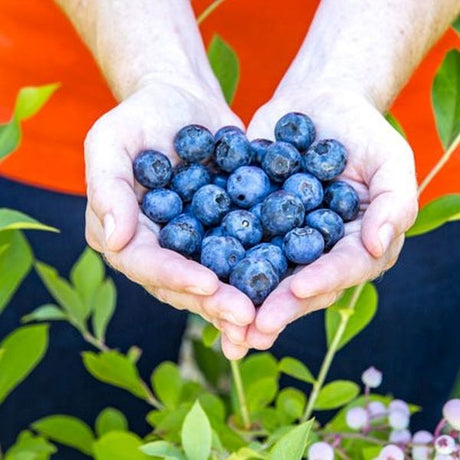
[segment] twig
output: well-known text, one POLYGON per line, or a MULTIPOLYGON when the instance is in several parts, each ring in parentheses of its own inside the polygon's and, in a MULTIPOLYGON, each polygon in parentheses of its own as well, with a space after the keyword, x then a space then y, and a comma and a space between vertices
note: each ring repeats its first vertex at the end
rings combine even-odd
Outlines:
POLYGON ((235 385, 237 393, 240 406, 241 413, 243 421, 244 427, 247 430, 249 430, 251 426, 248 409, 240 372, 239 365, 239 361, 232 360, 230 361, 233 378, 235 385))
POLYGON ((201 14, 197 19, 197 24, 200 25, 216 8, 226 0, 214 0, 201 14))

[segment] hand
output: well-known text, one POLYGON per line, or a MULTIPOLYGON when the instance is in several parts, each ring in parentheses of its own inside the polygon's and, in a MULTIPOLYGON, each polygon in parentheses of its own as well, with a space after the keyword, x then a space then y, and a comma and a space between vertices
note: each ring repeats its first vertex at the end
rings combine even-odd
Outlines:
POLYGON ((241 121, 230 111, 221 94, 190 78, 185 82, 173 82, 170 75, 168 81, 152 80, 98 120, 90 131, 85 142, 86 176, 88 187, 88 202, 86 216, 86 236, 89 244, 96 250, 103 253, 108 263, 135 282, 142 285, 157 298, 179 309, 186 309, 201 315, 221 329, 230 328, 244 334, 244 327, 253 321, 255 314, 254 307, 247 297, 231 286, 220 282, 210 270, 172 251, 160 248, 157 237, 160 228, 140 212, 139 203, 145 191, 133 178, 132 161, 140 151, 151 148, 156 149, 168 155, 174 165, 177 161, 172 144, 175 133, 184 126, 193 123, 201 124, 213 131, 224 125, 232 124, 241 126, 241 121))
POLYGON ((243 356, 248 348, 265 349, 270 348, 282 330, 291 322, 304 315, 332 304, 344 289, 376 277, 395 263, 402 246, 405 232, 414 221, 417 211, 416 184, 413 157, 410 147, 365 97, 353 92, 336 89, 316 89, 312 87, 309 93, 301 91, 279 90, 273 99, 257 111, 248 129, 249 140, 260 137, 273 138, 273 129, 277 120, 287 112, 296 111, 308 114, 313 120, 317 129, 317 138, 335 138, 344 144, 349 152, 348 164, 340 178, 350 183, 358 192, 361 202, 361 212, 356 220, 345 225, 345 236, 332 250, 310 265, 297 269, 296 273, 284 280, 258 310, 255 321, 248 329, 245 341, 240 342, 239 350, 233 349, 235 358, 243 356))

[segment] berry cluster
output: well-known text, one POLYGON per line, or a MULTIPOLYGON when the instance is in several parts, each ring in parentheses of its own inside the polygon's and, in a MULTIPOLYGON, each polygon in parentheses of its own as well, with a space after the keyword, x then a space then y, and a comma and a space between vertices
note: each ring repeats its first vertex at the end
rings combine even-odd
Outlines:
POLYGON ((174 147, 182 162, 173 168, 166 155, 154 150, 142 151, 134 161, 134 174, 138 182, 149 189, 142 201, 143 212, 154 222, 163 225, 159 237, 160 245, 197 260, 246 294, 256 305, 260 305, 286 274, 290 266, 309 264, 331 249, 344 234, 344 222, 356 219, 360 204, 356 191, 346 182, 333 180, 344 171, 347 161, 347 151, 341 143, 333 139, 315 140, 316 132, 313 122, 307 115, 292 112, 285 115, 277 123, 275 129, 275 142, 264 139, 249 140, 237 126, 226 126, 218 130, 214 136, 207 128, 199 125, 190 125, 183 128, 175 136, 174 147))

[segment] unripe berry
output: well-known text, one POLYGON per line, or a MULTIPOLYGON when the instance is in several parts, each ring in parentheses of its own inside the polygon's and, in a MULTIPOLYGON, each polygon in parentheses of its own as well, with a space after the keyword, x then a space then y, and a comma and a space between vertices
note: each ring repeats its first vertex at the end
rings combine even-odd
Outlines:
POLYGON ((401 430, 393 430, 390 434, 389 441, 396 444, 405 444, 410 442, 411 440, 411 434, 409 430, 405 429, 401 430))
POLYGON ((374 367, 371 367, 362 373, 362 381, 367 387, 371 388, 375 388, 379 387, 382 381, 382 372, 381 372, 374 367))
POLYGON ((429 444, 434 440, 433 436, 429 431, 422 430, 415 433, 412 438, 412 443, 415 444, 411 451, 413 460, 428 460, 431 458, 431 454, 433 450, 431 446, 425 446, 421 444, 429 444))
POLYGON ((436 454, 434 458, 434 460, 454 460, 455 458, 451 455, 440 454, 436 454))
POLYGON ((450 425, 456 430, 460 430, 460 399, 451 399, 444 405, 443 410, 443 415, 450 425))
POLYGON ((435 446, 436 452, 439 454, 448 455, 454 452, 456 445, 455 441, 451 436, 447 435, 441 435, 436 439, 434 444, 435 446))
POLYGON ((409 423, 409 414, 401 410, 397 409, 395 410, 391 410, 388 419, 389 425, 395 430, 402 430, 408 427, 409 423))
POLYGON ((364 408, 356 407, 351 409, 347 411, 346 416, 346 422, 349 427, 355 430, 359 430, 365 427, 369 422, 369 417, 367 412, 364 408))
POLYGON ((414 446, 411 451, 412 456, 412 460, 429 460, 431 457, 432 448, 425 446, 414 446))
POLYGON ((316 442, 309 447, 308 454, 308 460, 334 460, 334 450, 330 445, 325 442, 316 442))
POLYGON ((413 434, 412 441, 415 444, 427 444, 432 442, 434 438, 432 434, 429 432, 425 430, 420 430, 413 434))
POLYGON ((404 460, 404 452, 400 448, 395 445, 390 444, 382 449, 379 455, 378 460, 404 460))
POLYGON ((405 401, 397 399, 394 399, 389 405, 390 412, 391 411, 396 410, 400 410, 405 412, 409 415, 410 414, 410 410, 408 405, 405 401))
POLYGON ((381 402, 379 401, 373 401, 369 403, 367 407, 371 417, 376 418, 385 416, 387 412, 386 406, 381 402))

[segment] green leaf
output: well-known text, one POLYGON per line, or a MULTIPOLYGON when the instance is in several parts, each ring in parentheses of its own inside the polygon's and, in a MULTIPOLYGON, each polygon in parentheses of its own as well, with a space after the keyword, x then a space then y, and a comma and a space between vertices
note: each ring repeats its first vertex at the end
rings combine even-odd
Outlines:
POLYGON ((221 378, 227 374, 229 370, 229 362, 224 358, 223 354, 205 346, 201 340, 192 340, 192 344, 195 361, 199 369, 205 378, 211 385, 216 386, 221 378))
POLYGON ((208 49, 208 58, 215 75, 218 80, 227 103, 231 104, 235 94, 239 79, 239 61, 237 56, 233 49, 218 35, 214 35, 208 49))
POLYGON ((6 231, 0 233, 0 246, 4 248, 0 254, 0 272, 1 276, 0 289, 0 313, 2 312, 21 283, 32 267, 33 259, 32 251, 26 239, 20 231, 6 231))
POLYGON ((228 460, 254 460, 265 459, 266 457, 251 449, 246 447, 244 447, 234 453, 229 457, 228 456, 228 460))
POLYGON ((309 383, 315 383, 315 379, 307 367, 300 361, 294 358, 290 357, 285 357, 279 362, 278 367, 279 371, 284 373, 298 380, 303 381, 309 383))
POLYGON ((211 452, 211 448, 212 436, 210 423, 205 413, 197 400, 187 415, 184 421, 181 434, 182 444, 188 460, 207 460, 211 452))
POLYGON ((223 402, 219 397, 214 395, 210 393, 204 393, 199 396, 198 400, 201 406, 210 420, 216 420, 224 422, 225 418, 225 406, 223 402))
POLYGON ((161 441, 155 441, 145 444, 139 448, 144 453, 150 456, 159 457, 170 460, 186 460, 186 458, 179 449, 169 442, 160 440, 161 441))
POLYGON ((10 121, 10 122, 0 125, 0 160, 5 157, 11 153, 17 148, 20 143, 21 139, 21 129, 19 123, 16 118, 10 121))
POLYGON ((41 262, 36 262, 35 267, 38 274, 48 290, 57 302, 76 322, 80 327, 84 327, 85 322, 90 312, 89 306, 84 304, 78 294, 65 279, 61 278, 54 268, 41 262))
POLYGON ((365 447, 362 451, 362 459, 365 460, 373 460, 379 457, 380 451, 382 450, 382 446, 374 446, 370 447, 365 447))
POLYGON ((241 366, 241 371, 242 381, 246 391, 252 383, 263 378, 267 378, 278 379, 279 375, 277 360, 269 353, 258 353, 249 356, 242 361, 241 366))
POLYGON ((0 231, 11 230, 29 229, 50 231, 55 232, 59 232, 59 230, 55 228, 41 223, 35 219, 21 212, 12 209, 4 208, 0 208, 0 231))
POLYGON ((277 381, 272 377, 267 377, 256 381, 249 385, 246 394, 248 405, 248 411, 252 414, 262 409, 272 402, 276 396, 278 389, 278 385, 277 381))
POLYGON ((48 460, 57 450, 55 446, 47 441, 47 440, 28 431, 22 431, 18 437, 14 445, 10 447, 5 456, 5 460, 48 460))
POLYGON ((133 433, 112 431, 104 435, 93 444, 94 456, 95 460, 148 460, 150 457, 143 453, 140 449, 142 447, 143 443, 139 437, 133 433))
POLYGON ((48 344, 48 325, 32 325, 22 327, 17 329, 10 334, 0 343, 0 347, 3 351, 2 359, 0 361, 0 405, 9 393, 28 376, 41 360, 46 352, 48 344))
POLYGON ((60 308, 53 304, 46 304, 39 307, 27 315, 23 316, 21 320, 24 323, 35 321, 44 321, 67 320, 68 317, 60 308))
MULTIPOLYGON (((370 322, 374 316, 377 310, 377 305, 378 301, 377 292, 373 284, 368 281, 364 286, 355 304, 354 311, 350 311, 351 315, 349 319, 344 333, 339 343, 338 350, 345 345, 354 337, 362 331, 370 322)), ((326 310, 326 330, 328 347, 330 345, 339 326, 341 318, 340 310, 344 309, 348 312, 356 287, 353 287, 346 290, 342 297, 332 306, 326 310)))
POLYGON ((74 417, 65 415, 53 415, 40 419, 32 424, 32 428, 43 436, 62 444, 76 449, 88 455, 92 455, 92 445, 95 439, 92 431, 89 426, 82 421, 74 417))
POLYGON ((211 324, 206 324, 206 325, 203 330, 202 337, 203 344, 207 347, 212 347, 220 335, 220 331, 217 329, 211 324))
POLYGON ((92 325, 95 336, 99 339, 104 339, 107 327, 115 311, 116 299, 116 288, 114 282, 110 279, 108 279, 99 285, 95 291, 92 304, 93 315, 92 318, 92 325))
POLYGON ((278 395, 276 402, 276 408, 280 411, 289 416, 290 420, 295 420, 301 418, 305 410, 306 402, 306 397, 303 392, 297 389, 293 388, 284 388, 278 395))
POLYGON ((146 391, 143 386, 136 367, 127 357, 117 351, 114 350, 110 351, 97 353, 89 352, 83 352, 83 362, 88 372, 100 381, 122 388, 130 392, 134 395, 142 399, 146 399, 146 391))
POLYGON ((123 413, 116 409, 111 407, 107 407, 102 411, 100 413, 96 419, 95 424, 95 429, 98 437, 101 437, 107 433, 114 431, 128 431, 128 423, 123 413))
POLYGON ((100 257, 91 249, 88 246, 82 253, 70 272, 70 278, 74 286, 81 297, 83 302, 90 304, 97 289, 103 282, 105 274, 105 267, 100 257))
POLYGON ((292 429, 282 436, 274 446, 270 453, 270 460, 301 460, 307 444, 309 435, 313 421, 311 420, 292 429))
POLYGON ((407 231, 406 236, 410 237, 423 234, 438 228, 450 221, 460 220, 460 194, 448 194, 434 200, 427 204, 421 209, 413 226, 407 231))
POLYGON ((348 403, 359 395, 359 386, 354 382, 342 380, 337 380, 326 385, 321 389, 315 404, 315 410, 326 410, 338 408, 348 403))
POLYGON ((432 93, 432 100, 438 132, 443 145, 446 151, 453 141, 460 133, 460 52, 455 49, 451 49, 447 54, 437 72, 433 82, 432 93))
POLYGON ((460 14, 455 20, 452 25, 452 26, 457 33, 460 34, 460 14))
POLYGON ((397 119, 389 112, 384 116, 389 123, 401 136, 405 138, 407 137, 401 125, 397 119))
POLYGON ((59 88, 60 84, 56 83, 37 87, 24 87, 20 90, 16 100, 16 104, 14 112, 17 119, 24 120, 34 116, 44 105, 49 99, 55 91, 59 88))
POLYGON ((181 393, 183 382, 176 364, 171 362, 165 361, 156 368, 152 374, 151 379, 152 388, 159 399, 166 407, 173 409, 177 408, 181 393))

